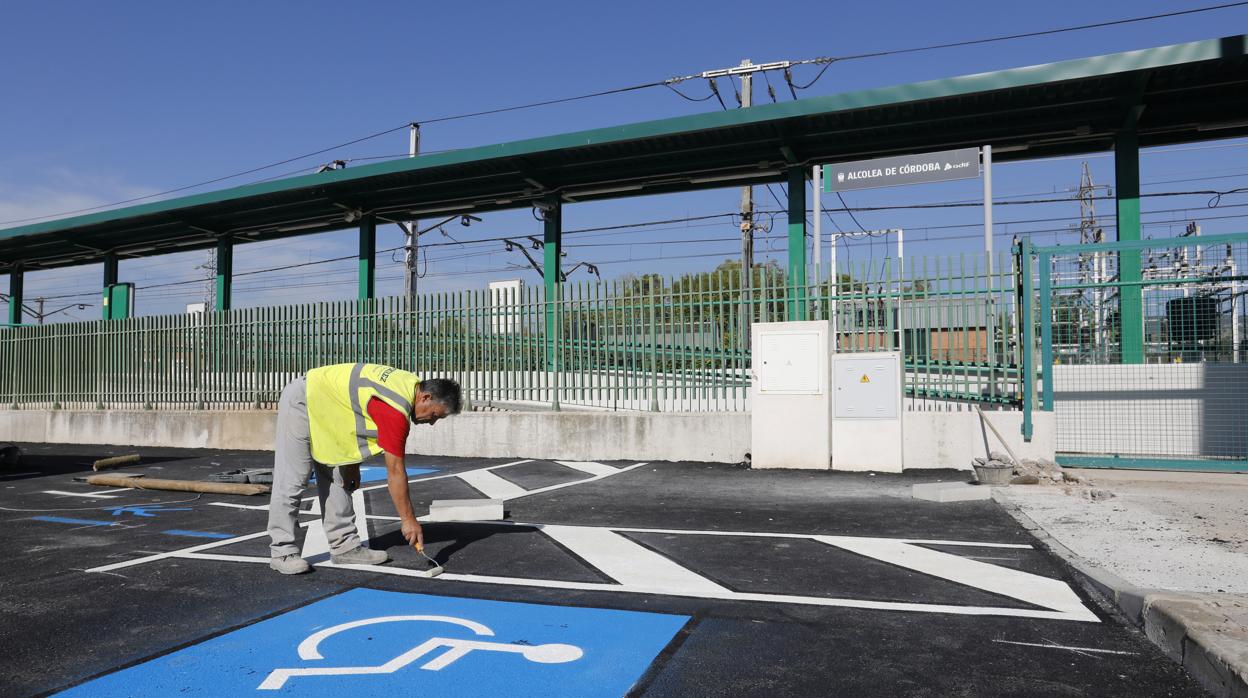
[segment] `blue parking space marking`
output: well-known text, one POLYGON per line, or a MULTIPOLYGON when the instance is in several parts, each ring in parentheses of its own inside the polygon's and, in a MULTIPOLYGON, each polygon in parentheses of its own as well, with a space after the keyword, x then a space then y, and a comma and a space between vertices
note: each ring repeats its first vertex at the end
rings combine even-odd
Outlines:
POLYGON ((83 526, 113 526, 120 525, 114 522, 55 516, 37 516, 31 518, 34 520, 59 523, 72 524, 83 526))
POLYGON ((77 696, 195 695, 324 696, 402 694, 453 696, 624 696, 688 620, 689 616, 577 607, 552 606, 360 589, 355 589, 75 687, 60 695, 77 696))
POLYGON ((163 530, 163 534, 179 536, 218 539, 235 538, 235 534, 224 533, 209 531, 201 531, 177 529, 163 530))
MULTIPOLYGON (((361 466, 360 470, 361 476, 361 483, 367 483, 387 480, 387 471, 385 467, 379 466, 361 466)), ((438 472, 437 468, 407 467, 406 470, 409 478, 421 475, 438 472)), ((310 478, 309 482, 315 482, 315 472, 313 472, 310 478)))

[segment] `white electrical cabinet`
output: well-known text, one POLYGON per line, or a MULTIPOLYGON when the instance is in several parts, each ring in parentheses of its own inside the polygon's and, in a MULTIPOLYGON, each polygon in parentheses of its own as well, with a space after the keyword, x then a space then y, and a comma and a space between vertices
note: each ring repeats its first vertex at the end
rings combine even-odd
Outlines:
POLYGON ((829 324, 825 321, 804 322, 755 323, 752 328, 751 405, 751 451, 753 468, 789 468, 828 469, 830 453, 830 393, 828 361, 829 324))
POLYGON ((835 417, 853 419, 894 419, 898 417, 900 407, 898 399, 900 393, 897 355, 893 354, 870 354, 866 355, 844 355, 834 358, 836 375, 835 390, 835 417))
POLYGON ((902 405, 902 359, 899 352, 838 353, 831 356, 832 390, 831 396, 833 417, 831 422, 832 468, 840 470, 864 470, 901 472, 903 461, 902 405))

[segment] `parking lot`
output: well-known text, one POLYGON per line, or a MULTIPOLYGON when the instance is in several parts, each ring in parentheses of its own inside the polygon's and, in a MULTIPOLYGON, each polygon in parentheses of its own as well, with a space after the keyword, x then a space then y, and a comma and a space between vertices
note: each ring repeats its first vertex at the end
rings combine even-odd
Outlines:
MULTIPOLYGON (((1203 695, 1199 687, 1140 634, 1106 610, 993 501, 939 504, 910 499, 910 484, 960 476, 950 471, 897 475, 761 471, 701 463, 575 462, 410 458, 409 477, 418 514, 434 499, 498 498, 506 500, 504 522, 426 523, 426 546, 446 573, 425 579, 415 552, 403 544, 381 472, 366 470, 356 498, 357 530, 394 559, 386 565, 348 569, 331 564, 309 489, 303 555, 317 566, 312 574, 283 578, 267 568, 266 498, 106 489, 75 482, 96 458, 134 450, 114 447, 27 445, 23 466, 0 477, 0 508, 13 556, 0 573, 6 695, 67 692, 71 695, 378 694, 403 688, 447 695, 1203 695)), ((154 477, 197 479, 235 467, 267 467, 270 453, 140 448, 144 461, 128 470, 154 477)))

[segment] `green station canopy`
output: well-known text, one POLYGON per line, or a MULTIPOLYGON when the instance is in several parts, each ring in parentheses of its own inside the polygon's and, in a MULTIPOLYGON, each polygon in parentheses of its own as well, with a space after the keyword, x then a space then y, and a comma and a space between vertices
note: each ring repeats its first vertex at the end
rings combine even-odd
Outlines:
POLYGON ((95 262, 111 250, 124 258, 206 248, 227 234, 240 243, 353 227, 358 212, 373 213, 384 221, 523 207, 554 196, 573 202, 779 181, 789 167, 990 144, 997 161, 1111 150, 1116 133, 1134 124, 1141 148, 1248 135, 1248 58, 1243 35, 1035 66, 610 127, 426 155, 248 185, 0 230, 0 271, 18 262, 27 270, 95 262))

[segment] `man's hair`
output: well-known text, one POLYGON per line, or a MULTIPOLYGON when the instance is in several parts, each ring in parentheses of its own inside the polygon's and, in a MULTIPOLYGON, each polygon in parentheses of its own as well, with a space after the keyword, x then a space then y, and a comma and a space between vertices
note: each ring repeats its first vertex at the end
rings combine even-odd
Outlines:
POLYGON ((460 386, 455 380, 435 378, 422 380, 419 385, 419 391, 430 395, 432 399, 446 407, 451 415, 460 413, 462 408, 462 399, 460 386))

